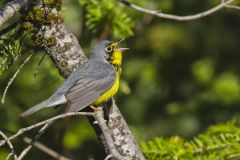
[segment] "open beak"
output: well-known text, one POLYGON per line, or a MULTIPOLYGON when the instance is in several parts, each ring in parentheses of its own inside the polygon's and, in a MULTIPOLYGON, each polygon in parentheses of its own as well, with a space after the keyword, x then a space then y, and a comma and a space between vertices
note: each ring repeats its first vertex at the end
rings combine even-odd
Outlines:
MULTIPOLYGON (((121 42, 125 40, 125 38, 121 38, 121 39, 115 42, 117 46, 120 42, 121 42)), ((117 48, 117 50, 123 51, 128 50, 130 49, 128 48, 117 48)))
POLYGON ((125 38, 122 38, 117 41, 114 43, 118 43, 117 44, 125 40, 125 38))
POLYGON ((118 48, 118 50, 123 51, 129 50, 131 48, 118 48))

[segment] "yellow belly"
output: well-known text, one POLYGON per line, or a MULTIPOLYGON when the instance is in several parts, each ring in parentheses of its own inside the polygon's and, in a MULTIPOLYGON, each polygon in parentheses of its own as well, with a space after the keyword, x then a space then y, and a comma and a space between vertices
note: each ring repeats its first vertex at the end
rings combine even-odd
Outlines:
POLYGON ((116 74, 116 79, 112 87, 106 92, 96 100, 93 104, 93 105, 97 105, 107 101, 108 100, 112 97, 117 93, 119 86, 119 82, 120 74, 118 71, 116 74))

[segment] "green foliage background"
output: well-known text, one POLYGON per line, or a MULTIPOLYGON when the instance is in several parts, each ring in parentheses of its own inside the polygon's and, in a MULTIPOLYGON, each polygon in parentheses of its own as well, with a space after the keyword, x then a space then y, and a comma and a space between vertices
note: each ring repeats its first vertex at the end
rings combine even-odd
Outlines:
MULTIPOLYGON (((101 39, 116 39, 129 36, 124 45, 131 48, 124 56, 123 72, 120 91, 116 98, 117 103, 139 144, 148 140, 153 140, 147 143, 154 142, 153 138, 158 136, 159 144, 166 145, 177 143, 183 145, 191 142, 191 138, 205 131, 209 126, 234 119, 238 121, 240 114, 240 44, 240 19, 240 11, 226 8, 208 17, 190 22, 179 22, 161 19, 137 12, 115 1, 101 0, 81 0, 69 1, 65 0, 62 11, 65 22, 77 36, 85 52, 88 53, 90 45, 101 39), (172 136, 172 138, 163 139, 163 138, 172 136)), ((61 110, 47 110, 41 111, 28 118, 17 117, 21 112, 47 97, 65 81, 59 75, 50 59, 46 57, 38 70, 38 76, 34 77, 35 69, 43 54, 37 53, 28 64, 27 63, 8 91, 5 104, 0 104, 0 128, 6 128, 13 131, 58 114, 61 110)), ((59 121, 40 139, 43 143, 63 154, 76 159, 103 159, 105 156, 103 148, 85 118, 71 118, 59 121)), ((148 8, 159 10, 163 12, 181 15, 193 14, 207 9, 219 3, 218 0, 209 1, 205 0, 183 0, 179 1, 169 0, 156 0, 142 1, 132 0, 132 2, 148 8)), ((18 57, 7 71, 0 77, 0 94, 1 96, 6 85, 19 66, 29 54, 21 52, 22 56, 18 57)), ((34 148, 26 158, 36 160, 52 158, 34 148)), ((227 123, 226 127, 240 138, 238 124, 227 123), (232 124, 236 129, 232 130, 232 124)), ((14 141, 19 151, 26 145, 18 139, 14 141)), ((4 148, 0 148, 0 159, 4 158, 9 151, 4 148)), ((219 125, 222 134, 225 136, 224 125, 219 125)), ((199 139, 210 145, 211 141, 204 139, 199 139)), ((168 159, 174 153, 179 154, 171 149, 168 159)), ((26 37, 23 44, 31 44, 26 37)), ((32 136, 36 132, 29 132, 27 136, 32 136)), ((148 149, 143 147, 144 151, 148 156, 148 149)), ((182 159, 192 159, 183 155, 182 159)), ((10 21, 19 21, 17 17, 10 21)), ((204 135, 209 137, 208 134, 212 129, 204 135)), ((144 142, 142 146, 148 144, 144 142)))

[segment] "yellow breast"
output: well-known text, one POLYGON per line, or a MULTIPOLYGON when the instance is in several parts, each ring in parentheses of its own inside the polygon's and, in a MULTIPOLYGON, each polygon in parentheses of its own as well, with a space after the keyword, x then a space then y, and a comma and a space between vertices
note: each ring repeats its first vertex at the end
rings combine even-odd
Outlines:
POLYGON ((117 71, 116 73, 116 79, 112 87, 106 92, 96 100, 93 104, 93 105, 97 105, 107 101, 108 100, 116 94, 118 90, 119 86, 119 81, 120 75, 117 71))
POLYGON ((112 87, 106 92, 96 100, 93 104, 93 105, 97 105, 107 101, 108 100, 116 94, 118 90, 119 86, 119 81, 121 72, 121 68, 120 68, 122 61, 122 54, 120 50, 115 50, 112 55, 112 61, 110 62, 114 67, 115 65, 116 73, 116 79, 112 87))
POLYGON ((122 52, 119 50, 117 50, 113 52, 112 57, 112 62, 111 63, 116 66, 121 66, 122 62, 122 52))

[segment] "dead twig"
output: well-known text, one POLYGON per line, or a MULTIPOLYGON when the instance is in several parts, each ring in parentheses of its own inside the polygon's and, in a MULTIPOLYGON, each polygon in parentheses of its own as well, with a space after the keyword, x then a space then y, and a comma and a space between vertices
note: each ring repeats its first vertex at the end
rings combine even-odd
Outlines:
POLYGON ((90 112, 71 112, 69 113, 65 113, 54 117, 43 121, 32 125, 28 127, 23 128, 18 130, 17 133, 11 136, 4 140, 0 141, 0 146, 4 145, 6 142, 11 140, 28 131, 38 127, 46 124, 56 120, 59 119, 60 119, 72 116, 77 116, 81 115, 90 116, 94 116, 94 113, 90 112))
POLYGON ((234 5, 227 5, 224 7, 228 8, 240 10, 240 6, 234 5))
POLYGON ((108 155, 104 160, 110 160, 108 159, 112 158, 112 154, 108 155))
POLYGON ((6 159, 4 160, 9 160, 13 154, 14 153, 9 153, 6 159))
MULTIPOLYGON (((69 158, 64 156, 50 148, 44 144, 38 141, 34 141, 36 142, 32 145, 36 148, 50 156, 58 160, 72 160, 69 158)), ((32 140, 32 139, 26 136, 19 136, 18 138, 25 142, 27 144, 31 144, 32 140)), ((5 128, 0 128, 0 131, 10 134, 14 134, 14 132, 9 130, 5 128)), ((7 160, 14 154, 10 153, 6 159, 7 160)))
POLYGON ((5 87, 3 95, 1 101, 1 103, 4 103, 5 99, 5 97, 9 88, 13 82, 16 78, 19 73, 23 67, 30 59, 33 55, 35 53, 31 53, 24 61, 20 66, 17 71, 16 71, 12 77, 8 82, 7 86, 5 87))
POLYGON ((0 135, 1 135, 8 145, 11 151, 11 153, 7 156, 6 160, 7 160, 13 155, 15 160, 17 159, 17 156, 13 146, 11 142, 10 143, 10 139, 9 141, 7 137, 2 131, 0 131, 0 135))
POLYGON ((36 136, 35 135, 34 139, 32 139, 30 143, 21 153, 17 159, 18 160, 22 160, 24 157, 30 150, 34 144, 46 130, 50 125, 54 123, 54 121, 49 121, 51 122, 46 123, 38 132, 36 136))
MULTIPOLYGON (((71 160, 71 159, 60 154, 53 150, 47 146, 37 141, 33 144, 33 146, 47 154, 54 158, 58 160, 71 160)), ((23 141, 28 144, 31 144, 32 140, 31 138, 27 137, 23 137, 23 141)))
POLYGON ((127 6, 131 8, 140 12, 148 14, 161 18, 173 20, 180 21, 190 21, 199 19, 210 15, 222 9, 234 1, 235 0, 229 0, 221 1, 221 3, 214 7, 206 11, 199 13, 193 15, 181 16, 170 14, 163 13, 158 11, 144 8, 139 6, 132 3, 127 0, 117 0, 121 3, 122 3, 127 6))

